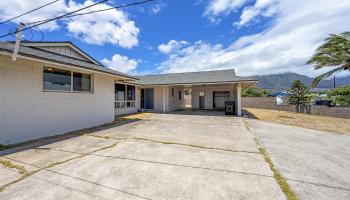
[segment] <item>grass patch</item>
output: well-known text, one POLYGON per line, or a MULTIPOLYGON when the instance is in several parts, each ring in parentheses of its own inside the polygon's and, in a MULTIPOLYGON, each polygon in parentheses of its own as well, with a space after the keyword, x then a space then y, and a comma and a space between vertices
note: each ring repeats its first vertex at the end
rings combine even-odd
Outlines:
POLYGON ((299 113, 295 113, 286 111, 282 111, 263 109, 249 108, 245 108, 246 113, 249 117, 264 121, 282 124, 311 129, 316 130, 325 131, 334 133, 345 134, 350 135, 350 119, 337 118, 333 117, 322 116, 305 114, 299 113))
POLYGON ((286 196, 288 200, 298 200, 298 198, 294 192, 290 187, 277 168, 276 168, 267 152, 266 151, 257 139, 255 139, 256 142, 258 146, 259 152, 263 155, 265 162, 267 162, 268 163, 270 168, 274 175, 274 176, 280 187, 286 196))
MULTIPOLYGON (((276 168, 267 152, 263 146, 261 144, 257 138, 254 138, 254 139, 256 143, 260 154, 262 154, 266 163, 268 163, 269 166, 274 175, 275 180, 276 180, 284 194, 285 194, 288 200, 298 200, 298 198, 294 192, 290 187, 277 168, 276 168)), ((250 127, 248 122, 245 120, 243 120, 245 126, 252 134, 253 132, 250 127)))
POLYGON ((0 186, 0 192, 2 192, 7 186, 17 182, 24 179, 32 174, 28 172, 25 168, 25 167, 18 165, 14 164, 11 162, 7 160, 0 159, 0 164, 7 168, 10 168, 15 169, 21 174, 23 175, 18 179, 12 182, 6 184, 2 186, 0 186))
POLYGON ((6 145, 8 146, 0 145, 0 151, 12 148, 12 146, 6 145))
POLYGON ((0 164, 8 168, 12 168, 17 170, 20 174, 24 174, 27 173, 27 169, 26 171, 25 167, 13 164, 12 162, 6 160, 0 159, 0 164))

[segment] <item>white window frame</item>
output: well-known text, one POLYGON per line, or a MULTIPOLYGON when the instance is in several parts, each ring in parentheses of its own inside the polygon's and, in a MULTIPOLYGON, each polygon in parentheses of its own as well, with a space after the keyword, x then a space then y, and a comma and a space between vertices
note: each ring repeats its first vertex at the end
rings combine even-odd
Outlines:
POLYGON ((49 66, 43 66, 42 69, 42 91, 45 92, 50 92, 67 93, 81 93, 90 94, 94 94, 94 74, 92 73, 87 73, 79 71, 71 70, 59 67, 52 67, 50 68, 64 70, 69 71, 71 76, 71 80, 70 91, 60 90, 50 90, 44 89, 44 68, 47 67, 51 67, 49 66), (90 85, 91 91, 74 91, 73 88, 73 72, 78 73, 90 75, 91 79, 91 87, 90 85))

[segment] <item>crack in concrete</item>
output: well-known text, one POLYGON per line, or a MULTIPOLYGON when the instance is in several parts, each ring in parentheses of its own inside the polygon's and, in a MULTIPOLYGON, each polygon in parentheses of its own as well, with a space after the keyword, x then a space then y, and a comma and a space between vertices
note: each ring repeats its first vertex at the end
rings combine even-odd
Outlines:
POLYGON ((109 139, 122 140, 130 140, 143 141, 147 141, 161 144, 172 145, 176 145, 190 147, 203 149, 210 150, 217 150, 229 152, 240 153, 245 153, 260 154, 259 152, 251 151, 240 150, 222 149, 224 148, 210 147, 202 146, 190 144, 180 143, 176 142, 164 141, 155 140, 147 138, 135 137, 115 137, 105 136, 91 135, 87 135, 93 137, 109 139))
MULTIPOLYGON (((119 141, 118 141, 113 144, 108 146, 97 149, 88 153, 83 154, 78 156, 61 161, 57 162, 54 162, 49 164, 45 167, 36 166, 32 164, 28 164, 11 158, 5 156, 6 159, 21 163, 38 168, 38 170, 35 170, 31 172, 27 172, 19 178, 13 181, 2 186, 0 186, 0 192, 4 191, 7 187, 23 180, 26 178, 43 170, 47 170, 47 169, 70 161, 73 160, 89 155, 91 153, 95 153, 95 152, 103 150, 114 147, 118 144, 119 141)), ((10 161, 7 161, 13 165, 10 161)))
MULTIPOLYGON (((91 156, 103 157, 106 158, 111 158, 123 160, 127 160, 139 162, 143 162, 155 164, 160 164, 164 165, 182 167, 187 168, 200 169, 213 171, 222 172, 233 173, 251 175, 265 177, 273 178, 273 176, 261 174, 246 172, 230 170, 220 169, 205 167, 195 166, 179 164, 174 163, 164 162, 155 161, 139 159, 116 156, 113 156, 96 154, 92 153, 91 156)), ((68 153, 81 154, 83 154, 82 153, 65 150, 61 150, 48 148, 38 148, 36 149, 43 150, 47 150, 64 152, 68 153)))

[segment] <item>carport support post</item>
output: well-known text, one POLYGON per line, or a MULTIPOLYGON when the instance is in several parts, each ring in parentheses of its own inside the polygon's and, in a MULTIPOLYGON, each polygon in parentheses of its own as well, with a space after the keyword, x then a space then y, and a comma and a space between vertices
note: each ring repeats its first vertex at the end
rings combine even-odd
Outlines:
POLYGON ((236 93, 236 112, 237 116, 241 116, 241 83, 237 83, 239 84, 236 84, 236 89, 235 87, 236 93))
POLYGON ((166 111, 166 88, 164 85, 163 90, 163 113, 167 112, 166 111))

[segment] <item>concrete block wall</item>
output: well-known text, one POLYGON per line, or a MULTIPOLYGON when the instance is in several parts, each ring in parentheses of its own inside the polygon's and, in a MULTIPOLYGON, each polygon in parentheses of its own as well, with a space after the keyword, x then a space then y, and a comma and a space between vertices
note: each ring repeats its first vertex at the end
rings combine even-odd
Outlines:
POLYGON ((94 93, 49 92, 43 92, 43 66, 60 67, 58 66, 22 59, 13 62, 9 56, 0 55, 0 144, 12 144, 40 138, 64 133, 75 130, 94 126, 110 122, 114 120, 114 80, 112 76, 100 74, 93 74, 94 82, 94 93))
MULTIPOLYGON (((276 98, 274 97, 242 97, 242 107, 245 108, 258 108, 262 109, 279 110, 293 112, 295 112, 295 106, 291 105, 276 105, 276 98)), ((342 118, 350 118, 350 107, 333 107, 319 106, 313 105, 311 108, 311 114, 316 115, 335 117, 342 118)))

